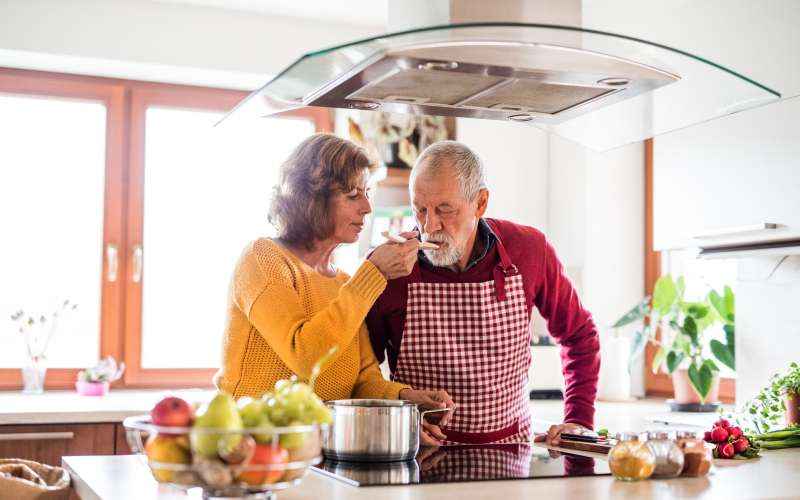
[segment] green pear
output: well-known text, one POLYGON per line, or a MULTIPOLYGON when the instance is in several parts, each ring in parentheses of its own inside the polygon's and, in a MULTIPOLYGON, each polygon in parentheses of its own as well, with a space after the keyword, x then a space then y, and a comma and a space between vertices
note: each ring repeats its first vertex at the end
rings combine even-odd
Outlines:
POLYGON ((219 392, 208 405, 203 406, 195 416, 191 438, 191 444, 194 452, 206 458, 214 458, 235 448, 242 439, 242 434, 236 432, 243 430, 244 426, 237 406, 232 396, 227 393, 219 392), (202 432, 203 429, 218 429, 230 432, 218 433, 202 432))

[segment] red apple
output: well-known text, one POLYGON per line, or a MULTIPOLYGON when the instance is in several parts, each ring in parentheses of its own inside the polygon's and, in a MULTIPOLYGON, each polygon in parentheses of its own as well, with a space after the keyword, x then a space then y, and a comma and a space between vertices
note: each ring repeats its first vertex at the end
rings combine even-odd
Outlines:
MULTIPOLYGON (((248 466, 271 465, 285 464, 288 463, 288 450, 272 444, 257 444, 254 451, 248 466)), ((238 477, 242 481, 254 486, 264 484, 273 483, 279 480, 284 473, 284 467, 276 467, 278 468, 267 470, 246 470, 240 473, 238 477)))
POLYGON ((194 414, 192 408, 187 402, 180 398, 176 397, 166 397, 157 403, 151 412, 151 420, 153 424, 161 426, 176 427, 187 427, 191 425, 194 414))

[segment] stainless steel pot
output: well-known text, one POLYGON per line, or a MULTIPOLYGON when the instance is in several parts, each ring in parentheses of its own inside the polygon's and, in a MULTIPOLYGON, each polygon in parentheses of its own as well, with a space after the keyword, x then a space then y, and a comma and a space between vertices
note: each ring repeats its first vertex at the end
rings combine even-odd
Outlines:
POLYGON ((421 419, 428 413, 446 411, 450 408, 420 411, 415 403, 399 400, 351 399, 331 401, 327 403, 333 414, 333 421, 323 443, 323 453, 326 458, 343 461, 401 461, 413 459, 419 448, 421 419))

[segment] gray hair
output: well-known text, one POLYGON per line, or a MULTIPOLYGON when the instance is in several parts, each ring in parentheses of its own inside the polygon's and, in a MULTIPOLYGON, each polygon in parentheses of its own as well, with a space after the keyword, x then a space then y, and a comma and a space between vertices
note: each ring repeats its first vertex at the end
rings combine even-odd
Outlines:
POLYGON ((417 159, 411 174, 411 186, 416 177, 423 171, 430 174, 436 174, 443 166, 452 165, 455 175, 459 182, 462 192, 467 200, 471 202, 475 200, 481 189, 487 188, 482 161, 475 153, 462 143, 450 140, 435 142, 425 149, 417 159))

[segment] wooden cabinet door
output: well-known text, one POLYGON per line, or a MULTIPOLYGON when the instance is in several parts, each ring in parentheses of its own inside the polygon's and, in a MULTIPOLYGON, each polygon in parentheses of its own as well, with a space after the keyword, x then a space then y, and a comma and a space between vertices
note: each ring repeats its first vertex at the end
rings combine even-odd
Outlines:
POLYGON ((133 454, 127 442, 126 435, 125 427, 121 424, 117 423, 119 424, 115 424, 115 455, 133 454))
POLYGON ((113 422, 96 424, 17 425, 0 426, 0 457, 7 458, 23 458, 54 466, 61 466, 61 457, 68 455, 113 455, 115 448, 115 431, 113 422))

